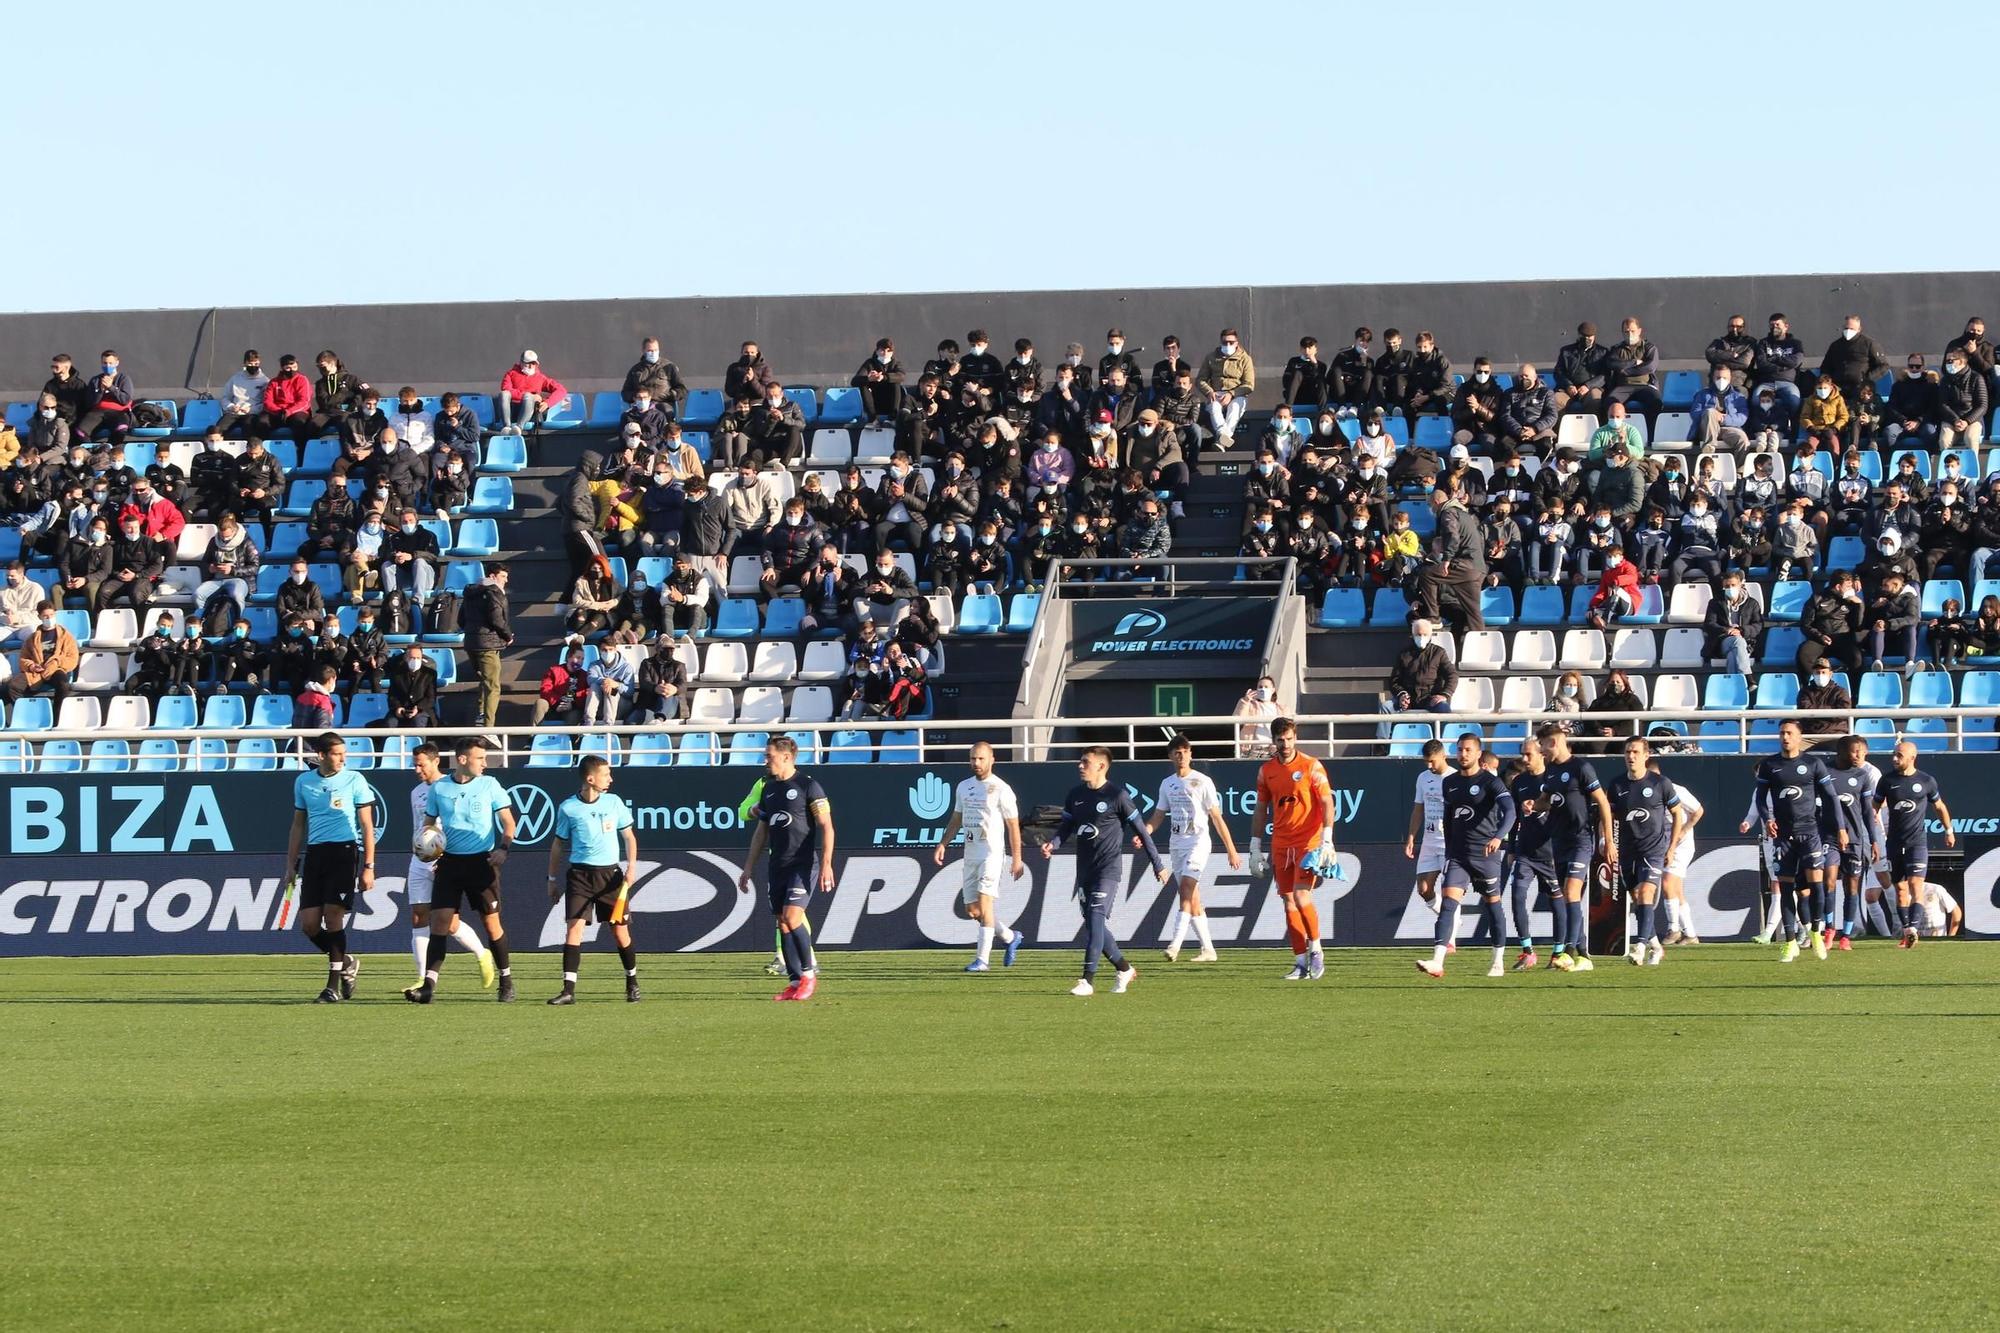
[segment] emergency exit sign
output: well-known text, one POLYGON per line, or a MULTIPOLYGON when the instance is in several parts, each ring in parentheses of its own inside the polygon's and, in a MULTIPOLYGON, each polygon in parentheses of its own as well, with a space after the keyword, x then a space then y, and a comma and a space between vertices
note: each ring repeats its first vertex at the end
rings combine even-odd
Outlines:
POLYGON ((1185 683, 1155 684, 1153 688, 1153 708, 1156 716, 1169 717, 1193 716, 1195 712, 1195 696, 1193 684, 1185 683))

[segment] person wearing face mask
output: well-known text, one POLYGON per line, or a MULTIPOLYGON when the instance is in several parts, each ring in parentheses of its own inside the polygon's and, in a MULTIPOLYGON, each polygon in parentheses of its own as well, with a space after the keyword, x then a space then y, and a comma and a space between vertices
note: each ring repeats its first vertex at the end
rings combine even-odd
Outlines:
POLYGON ((651 387, 642 387, 620 417, 618 427, 621 437, 634 437, 636 427, 636 437, 646 449, 656 448, 664 437, 670 418, 653 397, 651 387))
POLYGON ((1818 535, 1809 520, 1810 506, 1808 501, 1800 499, 1785 502, 1779 512, 1779 519, 1773 534, 1771 558, 1773 574, 1778 581, 1807 577, 1819 566, 1819 544, 1818 535))
POLYGON ((1724 578, 1718 595, 1711 599, 1703 621, 1704 656, 1710 660, 1721 659, 1726 670, 1743 676, 1754 685, 1757 641, 1763 630, 1764 618, 1761 604, 1749 595, 1741 571, 1731 570, 1724 578))
POLYGON ((1574 541, 1574 533, 1563 508, 1558 505, 1541 505, 1528 552, 1527 575, 1529 582, 1546 586, 1559 584, 1563 580, 1565 560, 1574 541))
POLYGON ((59 600, 65 608, 95 611, 102 587, 111 576, 113 552, 109 526, 103 518, 93 516, 82 538, 68 544, 59 563, 59 600))
POLYGON ((1455 397, 1451 364, 1436 344, 1434 336, 1429 330, 1420 330, 1416 336, 1415 349, 1410 362, 1405 413, 1412 435, 1416 429, 1416 418, 1423 413, 1447 414, 1455 397))
POLYGON ((1173 427, 1192 475, 1198 471, 1198 458, 1204 436, 1201 421, 1206 412, 1205 401, 1195 383, 1193 370, 1184 364, 1171 377, 1165 386, 1155 388, 1150 406, 1158 412, 1164 424, 1173 427))
POLYGON ((989 350, 990 340, 985 329, 975 329, 968 332, 966 352, 960 363, 957 378, 959 388, 968 381, 977 385, 988 394, 998 394, 1005 386, 1005 372, 999 358, 989 350))
POLYGON ((267 437, 287 433, 301 446, 316 433, 313 418, 315 388, 313 381, 301 372, 299 360, 294 354, 284 354, 279 360, 279 372, 265 383, 261 399, 261 412, 245 426, 249 434, 267 437))
POLYGON ((1629 410, 1651 420, 1664 406, 1657 386, 1660 374, 1658 349, 1645 336, 1637 318, 1628 317, 1621 324, 1621 341, 1606 350, 1604 363, 1606 407, 1613 403, 1625 404, 1629 410))
POLYGON ((387 490, 386 503, 392 508, 415 505, 423 499, 428 473, 425 460, 404 445, 392 427, 385 427, 380 433, 374 456, 362 470, 369 491, 387 490))
POLYGON ((1245 486, 1245 497, 1248 508, 1253 510, 1262 507, 1280 511, 1288 510, 1291 490, 1289 473, 1280 463, 1274 450, 1266 447, 1259 450, 1245 486))
POLYGON ((1959 486, 1953 481, 1940 483, 1937 495, 1922 510, 1917 548, 1917 556, 1920 578, 1926 581, 1939 576, 1941 570, 1947 567, 1964 581, 1972 580, 1971 510, 1962 500, 1959 486))
POLYGON ((1704 355, 1710 369, 1711 381, 1719 371, 1728 371, 1731 383, 1740 389, 1750 384, 1756 357, 1757 341, 1747 333, 1747 319, 1739 313, 1728 318, 1725 332, 1707 344, 1704 355))
POLYGON ((365 386, 358 395, 354 408, 340 419, 338 430, 343 455, 355 468, 371 462, 388 426, 387 415, 381 410, 379 394, 374 388, 365 386))
POLYGON ((1374 373, 1373 331, 1365 325, 1355 329, 1350 343, 1333 356, 1326 370, 1326 394, 1322 404, 1344 411, 1347 415, 1356 415, 1373 400, 1374 373))
POLYGON ((801 406, 785 394, 781 385, 774 383, 766 387, 763 397, 751 411, 744 430, 753 445, 752 458, 762 466, 776 468, 787 467, 803 456, 805 420, 801 406))
POLYGON ((1329 377, 1330 365, 1321 359, 1318 338, 1308 335, 1300 339, 1299 352, 1288 360, 1281 381, 1282 403, 1306 410, 1301 415, 1311 415, 1330 401, 1329 377))
POLYGON ((265 389, 271 379, 263 372, 261 355, 253 348, 244 352, 242 369, 230 376, 218 396, 219 417, 214 424, 226 436, 245 433, 264 408, 265 389))
POLYGON ((206 647, 207 673, 213 683, 212 693, 227 693, 234 684, 256 688, 268 668, 269 657, 265 648, 250 638, 248 620, 239 615, 226 633, 206 647))
POLYGON ((1039 400, 1043 381, 1043 368, 1036 355, 1032 339, 1018 337, 1014 344, 1015 357, 1006 364, 1004 371, 1007 399, 1032 403, 1039 400))
POLYGON ((0 689, 10 713, 22 697, 47 693, 52 696, 54 709, 59 713, 67 697, 80 662, 80 651, 76 639, 57 621, 57 609, 51 601, 43 600, 37 604, 37 620, 29 635, 21 642, 15 671, 0 689))
POLYGON ((861 580, 859 597, 854 609, 857 620, 866 619, 874 621, 885 630, 893 625, 910 602, 919 595, 914 579, 895 558, 894 554, 885 547, 879 549, 867 573, 861 580))
POLYGON ((1912 353, 1907 359, 1905 372, 1894 381, 1888 398, 1882 432, 1884 448, 1892 450, 1899 447, 1928 448, 1937 428, 1940 404, 1940 376, 1927 369, 1922 354, 1912 353))
POLYGON ((1449 476, 1441 479, 1429 497, 1436 525, 1416 578, 1415 594, 1411 600, 1414 613, 1434 619, 1449 614, 1460 631, 1485 629, 1480 595, 1487 575, 1482 525, 1467 507, 1461 479, 1449 476))
POLYGON ((316 622, 324 618, 326 613, 322 592, 317 583, 312 580, 307 562, 296 558, 289 566, 286 578, 279 588, 275 598, 276 614, 281 622, 293 618, 305 618, 316 622))
POLYGON ((962 360, 959 344, 954 340, 946 338, 938 343, 935 356, 925 362, 921 372, 922 376, 935 379, 942 393, 947 396, 956 395, 962 360))
MULTIPOLYGON (((1566 733, 1574 735, 1576 728, 1576 718, 1584 705, 1583 680, 1578 671, 1570 670, 1562 673, 1553 689, 1548 692, 1548 710, 1557 716, 1559 725, 1563 727, 1566 733)), ((1530 752, 1538 752, 1537 747, 1524 747, 1524 755, 1530 752)))
POLYGON ((898 415, 906 373, 905 366, 896 358, 893 341, 885 337, 877 340, 872 351, 850 378, 850 383, 861 395, 861 418, 878 426, 892 425, 898 415))
POLYGON ((1636 566, 1627 559, 1622 542, 1613 542, 1604 551, 1604 569, 1595 592, 1588 603, 1587 622, 1593 628, 1604 630, 1638 610, 1640 602, 1640 581, 1636 566))
POLYGON ((1821 358, 1821 376, 1832 381, 1849 403, 1855 402, 1862 383, 1872 382, 1891 367, 1877 343, 1862 330, 1862 321, 1858 315, 1848 315, 1843 327, 1821 358))
POLYGON ((1937 414, 1939 419, 1938 442, 1941 449, 1964 447, 1976 449, 1982 444, 1984 419, 1990 400, 1986 375, 1977 372, 1962 352, 1953 352, 1946 355, 1939 383, 1937 414))
POLYGON ((196 606, 204 608, 204 615, 213 597, 222 596, 238 608, 248 605, 261 554, 234 512, 224 511, 219 517, 216 533, 210 540, 202 561, 203 580, 195 591, 196 606))
POLYGON ((1754 392, 1770 386, 1775 394, 1795 409, 1800 405, 1802 396, 1797 380, 1804 363, 1803 344, 1790 333, 1788 318, 1780 312, 1769 316, 1767 334, 1757 341, 1751 376, 1754 392))
POLYGON ((1482 356, 1475 359, 1473 373, 1458 387, 1450 409, 1450 417, 1454 428, 1453 445, 1488 452, 1499 443, 1505 394, 1494 378, 1490 359, 1482 356))
POLYGON ((431 428, 435 446, 434 452, 456 454, 468 467, 477 466, 482 429, 473 412, 464 406, 456 393, 448 392, 441 397, 439 410, 432 419, 431 428))
POLYGON ((931 496, 929 483, 908 455, 899 452, 893 456, 876 489, 876 508, 880 515, 873 532, 874 549, 885 554, 896 541, 913 554, 922 548, 931 496))
MULTIPOLYGON (((150 632, 138 641, 132 654, 130 675, 125 686, 126 692, 142 695, 156 708, 161 697, 171 692, 193 695, 199 669, 201 640, 198 635, 190 642, 178 626, 174 614, 163 612, 150 632)), ((199 630, 199 622, 190 617, 189 627, 199 630)))
POLYGON ((1100 384, 1107 382, 1113 369, 1119 370, 1134 394, 1142 394, 1145 381, 1139 362, 1129 347, 1124 332, 1115 327, 1107 330, 1104 353, 1098 360, 1097 377, 1100 384))
POLYGON ((1731 370, 1724 365, 1712 368, 1710 382, 1694 396, 1690 410, 1694 425, 1693 440, 1699 450, 1705 453, 1720 446, 1735 453, 1748 449, 1749 439, 1745 429, 1749 419, 1749 401, 1736 387, 1731 370))
POLYGON ((389 534, 383 548, 381 568, 381 581, 385 592, 405 591, 420 603, 427 602, 436 583, 437 570, 442 558, 436 534, 419 523, 416 508, 407 505, 396 515, 394 531, 389 534))
POLYGON ((1050 563, 1060 557, 1066 531, 1053 512, 1045 510, 1032 516, 1015 540, 1016 567, 1029 591, 1039 591, 1050 563))
POLYGON ((296 694, 309 678, 315 663, 315 639, 319 620, 309 616, 293 615, 282 619, 278 638, 271 651, 270 668, 271 682, 274 689, 280 693, 296 694))
POLYGON ((42 393, 55 400, 59 416, 73 428, 80 417, 94 402, 95 383, 76 366, 69 354, 56 354, 51 360, 51 375, 42 387, 42 393))
POLYGON ((1811 393, 1804 398, 1799 417, 1800 428, 1808 432, 1822 433, 1836 441, 1834 447, 1843 449, 1852 419, 1846 397, 1831 376, 1823 375, 1813 384, 1811 393))
MULTIPOLYGON (((1419 712, 1441 714, 1449 712, 1458 677, 1451 655, 1436 639, 1435 624, 1429 618, 1418 616, 1410 622, 1411 640, 1398 655, 1383 685, 1378 711, 1384 714, 1419 712)), ((1387 737, 1389 724, 1384 723, 1380 734, 1387 737)))
POLYGON ((723 379, 723 393, 729 401, 749 404, 762 401, 771 385, 779 383, 774 371, 762 353, 759 344, 752 340, 746 340, 741 344, 739 357, 725 368, 723 379))
POLYGON ((137 400, 130 376, 122 367, 116 351, 106 350, 101 356, 99 371, 90 377, 84 409, 76 419, 73 434, 74 438, 86 441, 101 440, 122 441, 133 426, 132 408, 137 400))
POLYGON ((7 564, 4 588, 0 588, 0 647, 12 647, 25 641, 39 626, 39 607, 47 598, 41 586, 27 578, 24 565, 17 560, 7 564))
POLYGON ((1604 467, 1595 476, 1590 485, 1593 504, 1610 510, 1615 524, 1622 528, 1629 527, 1643 507, 1646 479, 1626 446, 1619 442, 1608 449, 1604 461, 1604 467))
POLYGON ((1184 516, 1182 501, 1190 481, 1188 468, 1179 432, 1154 408, 1148 407, 1139 412, 1135 428, 1127 442, 1126 458, 1129 466, 1138 472, 1144 485, 1167 501, 1171 517, 1178 519, 1184 516))
POLYGON ((1523 363, 1517 372, 1513 384, 1505 393, 1497 424, 1499 437, 1519 456, 1542 457, 1553 443, 1559 419, 1556 393, 1540 380, 1536 367, 1531 363, 1523 363))
POLYGON ((1117 531, 1118 556, 1131 562, 1116 572, 1116 577, 1123 579, 1150 580, 1158 578, 1162 571, 1158 563, 1171 553, 1172 536, 1158 500, 1148 492, 1130 517, 1117 531))
MULTIPOLYGON (((1817 657, 1804 673, 1798 697, 1798 707, 1801 711, 1848 710, 1854 706, 1849 690, 1835 679, 1832 663, 1825 656, 1817 657)), ((1847 721, 1835 718, 1801 720, 1802 729, 1810 736, 1831 737, 1843 734, 1847 728, 1847 721)))
POLYGON ((1221 449, 1234 448, 1234 437, 1255 389, 1255 370, 1253 358, 1242 345, 1236 329, 1224 328, 1219 336, 1217 347, 1204 360, 1196 383, 1206 405, 1209 425, 1216 435, 1221 449))
POLYGON ((413 386, 406 385, 398 390, 395 398, 384 405, 388 424, 395 432, 404 450, 416 454, 423 454, 431 451, 435 443, 432 431, 432 419, 425 403, 417 394, 413 386))
POLYGON ((759 579, 759 596, 766 601, 786 587, 803 586, 817 561, 823 542, 823 535, 809 520, 803 500, 795 495, 785 503, 780 522, 766 534, 760 558, 762 567, 759 579))
POLYGON ((28 433, 25 443, 28 450, 45 460, 61 459, 69 452, 72 436, 72 425, 61 415, 59 403, 53 394, 45 392, 38 397, 36 408, 28 423, 28 433))
POLYGON ((955 449, 948 454, 932 488, 926 514, 932 527, 949 520, 969 527, 980 507, 980 487, 967 465, 967 457, 955 449))
POLYGON ((1239 719, 1236 729, 1236 757, 1240 759, 1263 760, 1272 755, 1271 723, 1285 713, 1276 697, 1277 692, 1273 678, 1266 676, 1260 678, 1244 692, 1232 710, 1232 717, 1239 719))
POLYGON ((98 588, 95 610, 101 611, 120 604, 142 614, 166 566, 159 545, 145 534, 138 518, 128 513, 121 516, 119 534, 111 543, 111 574, 98 588))
POLYGON ((1181 343, 1176 335, 1168 334, 1162 341, 1161 348, 1163 355, 1153 366, 1148 387, 1155 398, 1173 388, 1176 379, 1184 370, 1189 376, 1191 382, 1198 369, 1183 358, 1181 343))
POLYGON ((1599 416, 1603 415, 1607 351, 1597 343, 1597 328, 1590 320, 1578 323, 1576 340, 1559 348, 1554 369, 1556 384, 1555 400, 1558 414, 1578 413, 1599 416))
POLYGON ((346 369, 337 355, 330 349, 321 351, 316 358, 317 376, 310 381, 312 396, 311 414, 301 425, 305 433, 298 438, 301 445, 309 438, 334 433, 344 418, 359 406, 365 383, 346 369))
POLYGON ((359 612, 354 634, 346 640, 342 657, 336 668, 340 692, 350 701, 357 690, 374 691, 388 664, 390 652, 374 606, 363 606, 359 612))
POLYGON ((1878 593, 1869 603, 1864 616, 1869 649, 1869 671, 1882 671, 1885 658, 1900 657, 1904 659, 1904 670, 1907 674, 1924 668, 1919 656, 1918 639, 1921 622, 1919 600, 1900 570, 1885 571, 1878 593))
POLYGON ((1136 419, 1143 395, 1128 378, 1122 366, 1114 365, 1101 381, 1101 387, 1090 396, 1086 405, 1086 420, 1102 420, 1107 413, 1114 433, 1122 437, 1129 432, 1136 419))
POLYGON ((642 390, 646 392, 653 406, 669 420, 677 419, 689 393, 676 364, 663 356, 660 341, 656 336, 648 335, 642 341, 639 359, 627 370, 620 392, 621 399, 629 405, 636 401, 642 390))
POLYGON ((520 436, 526 428, 540 430, 550 415, 562 409, 569 396, 563 385, 542 371, 537 352, 529 349, 523 352, 516 364, 503 374, 495 401, 500 433, 520 436))
POLYGON ((978 522, 966 566, 967 577, 971 591, 983 595, 994 595, 1006 589, 1012 581, 1009 553, 1004 533, 996 520, 986 516, 978 522))

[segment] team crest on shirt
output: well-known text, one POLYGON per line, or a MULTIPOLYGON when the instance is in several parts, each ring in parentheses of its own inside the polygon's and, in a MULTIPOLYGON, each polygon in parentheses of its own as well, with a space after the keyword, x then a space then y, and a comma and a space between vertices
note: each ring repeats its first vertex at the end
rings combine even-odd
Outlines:
POLYGON ((329 800, 331 809, 337 810, 345 808, 345 802, 344 797, 336 794, 330 796, 329 800))
POLYGON ((797 789, 787 789, 785 794, 787 800, 796 800, 799 794, 797 789))
POLYGON ((1107 802, 1100 801, 1095 804, 1095 812, 1102 813, 1107 812, 1108 806, 1107 802))
POLYGON ((1642 797, 1651 798, 1654 794, 1654 789, 1650 787, 1642 788, 1642 797))
POLYGON ((1299 771, 1292 771, 1290 775, 1292 781, 1296 782, 1301 781, 1304 775, 1299 771))
POLYGON ((1479 785, 1475 784, 1468 789, 1471 796, 1476 797, 1480 795, 1481 789, 1479 785))
POLYGON ((1570 774, 1566 771, 1558 774, 1558 779, 1559 783, 1567 785, 1570 781, 1570 774))
POLYGON ((1807 767, 1802 764, 1797 766, 1795 771, 1798 775, 1803 776, 1807 773, 1807 767))
POLYGON ((1914 795, 1923 795, 1923 786, 1920 784, 1914 784, 1911 789, 1914 795))

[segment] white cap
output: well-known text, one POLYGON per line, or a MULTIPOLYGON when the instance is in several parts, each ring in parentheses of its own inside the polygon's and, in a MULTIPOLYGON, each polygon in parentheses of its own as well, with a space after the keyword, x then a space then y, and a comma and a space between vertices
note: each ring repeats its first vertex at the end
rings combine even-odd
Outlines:
POLYGON ((1452 461, 1462 461, 1469 460, 1469 450, 1467 446, 1460 444, 1452 447, 1448 455, 1452 461))
POLYGON ((532 349, 527 349, 521 354, 520 361, 523 363, 539 363, 539 358, 537 353, 532 349))

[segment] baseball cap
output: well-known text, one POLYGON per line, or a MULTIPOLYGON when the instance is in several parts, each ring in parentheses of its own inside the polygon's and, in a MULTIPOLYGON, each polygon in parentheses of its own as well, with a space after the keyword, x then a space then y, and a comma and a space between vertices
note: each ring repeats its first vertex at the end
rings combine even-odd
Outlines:
POLYGON ((534 363, 538 364, 539 360, 538 354, 532 349, 527 349, 521 354, 520 361, 523 363, 534 363))
POLYGON ((1138 419, 1148 424, 1157 424, 1161 419, 1160 415, 1156 409, 1148 408, 1139 412, 1138 419))
POLYGON ((1449 452, 1449 456, 1452 461, 1467 461, 1470 457, 1468 446, 1459 444, 1453 446, 1449 452))

